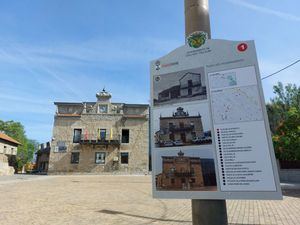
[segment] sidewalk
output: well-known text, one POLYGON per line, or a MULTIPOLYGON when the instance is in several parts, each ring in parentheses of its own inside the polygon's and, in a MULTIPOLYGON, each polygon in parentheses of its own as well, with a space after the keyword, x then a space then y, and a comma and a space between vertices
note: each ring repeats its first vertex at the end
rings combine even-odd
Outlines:
MULTIPOLYGON (((58 225, 68 224, 89 225, 97 224, 110 225, 146 225, 150 224, 159 225, 192 225, 191 212, 191 200, 175 200, 153 199, 151 192, 151 176, 143 176, 92 175, 64 176, 32 176, 24 175, 11 178, 0 178, 0 217, 1 225, 25 225, 29 224, 58 225)), ((246 225, 261 224, 268 225, 272 224, 291 225, 300 225, 300 189, 294 189, 299 185, 288 185, 284 184, 284 200, 280 201, 259 201, 255 200, 249 201, 232 200, 227 202, 228 217, 230 225, 237 225, 242 224, 246 225)))

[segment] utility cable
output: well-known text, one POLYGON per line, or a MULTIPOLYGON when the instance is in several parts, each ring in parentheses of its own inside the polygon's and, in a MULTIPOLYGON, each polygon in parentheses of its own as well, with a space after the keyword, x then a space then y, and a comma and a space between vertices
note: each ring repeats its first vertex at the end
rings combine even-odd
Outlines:
POLYGON ((277 74, 284 70, 285 70, 290 67, 300 62, 300 60, 298 60, 289 65, 271 74, 260 79, 263 80, 277 74))

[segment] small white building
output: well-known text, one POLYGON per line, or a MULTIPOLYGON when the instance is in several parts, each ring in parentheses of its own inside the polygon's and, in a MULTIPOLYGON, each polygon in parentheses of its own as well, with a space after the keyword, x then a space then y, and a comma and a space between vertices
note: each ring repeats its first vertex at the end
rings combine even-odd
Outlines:
POLYGON ((11 166, 9 166, 9 157, 12 157, 17 155, 17 148, 20 144, 20 143, 12 138, 5 134, 0 132, 0 176, 3 175, 10 175, 14 174, 14 168, 11 166))

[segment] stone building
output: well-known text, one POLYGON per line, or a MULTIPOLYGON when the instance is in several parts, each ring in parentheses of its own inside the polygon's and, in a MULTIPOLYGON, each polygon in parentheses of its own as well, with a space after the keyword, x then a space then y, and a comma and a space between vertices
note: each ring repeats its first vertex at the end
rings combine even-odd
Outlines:
POLYGON ((36 153, 36 168, 39 172, 46 173, 48 172, 49 158, 50 153, 51 149, 50 142, 45 143, 47 144, 43 144, 39 145, 39 149, 36 153))
POLYGON ((204 133, 201 116, 200 114, 192 116, 190 116, 188 112, 185 112, 183 108, 179 107, 173 115, 169 117, 160 117, 160 130, 156 134, 158 139, 156 143, 162 145, 166 142, 172 142, 178 140, 182 141, 184 145, 185 144, 191 143, 194 138, 199 137, 203 137, 204 133))
POLYGON ((12 138, 5 134, 0 132, 0 175, 10 175, 14 174, 14 165, 11 164, 11 162, 13 162, 17 154, 17 148, 20 144, 20 143, 12 138))
POLYGON ((148 171, 149 147, 149 143, 148 139, 149 135, 149 105, 143 104, 110 103, 111 95, 104 90, 96 94, 97 102, 85 102, 79 103, 57 102, 53 103, 57 106, 57 111, 54 120, 53 136, 51 144, 51 148, 48 173, 71 172, 89 172, 93 173, 110 172, 144 173, 148 171))
POLYGON ((162 156, 162 173, 156 176, 156 183, 157 189, 181 190, 191 190, 199 188, 204 186, 203 174, 202 173, 201 162, 199 157, 186 157, 182 151, 180 151, 177 156, 162 156))
POLYGON ((162 172, 156 176, 156 184, 157 190, 177 190, 175 191, 184 190, 215 190, 216 188, 216 179, 213 159, 202 159, 199 157, 194 157, 184 156, 184 152, 179 151, 177 156, 162 156, 162 172))

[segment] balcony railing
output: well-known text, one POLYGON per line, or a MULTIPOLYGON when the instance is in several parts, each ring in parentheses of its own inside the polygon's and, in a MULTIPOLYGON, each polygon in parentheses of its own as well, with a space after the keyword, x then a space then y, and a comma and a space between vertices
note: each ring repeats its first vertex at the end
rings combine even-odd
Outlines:
POLYGON ((179 132, 190 131, 194 130, 195 126, 194 128, 194 125, 189 125, 181 127, 179 126, 170 126, 169 129, 171 132, 179 132))
POLYGON ((118 135, 119 136, 106 137, 106 136, 101 138, 99 135, 81 135, 80 137, 74 138, 74 142, 83 145, 97 145, 110 146, 108 145, 115 146, 120 146, 120 136, 118 135))
POLYGON ((190 177, 194 176, 194 173, 192 172, 176 172, 173 174, 177 177, 190 177))
POLYGON ((195 176, 195 173, 194 172, 190 172, 186 171, 185 172, 181 172, 173 171, 175 172, 170 171, 165 174, 169 177, 175 178, 173 177, 191 177, 195 176))

